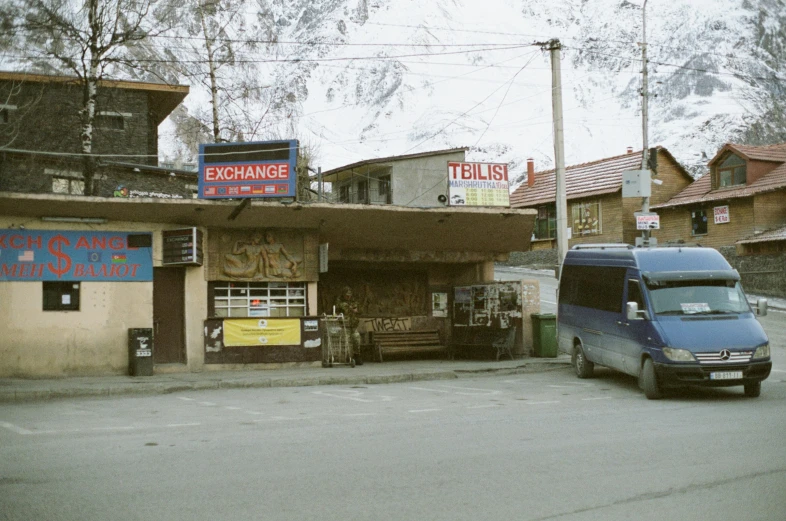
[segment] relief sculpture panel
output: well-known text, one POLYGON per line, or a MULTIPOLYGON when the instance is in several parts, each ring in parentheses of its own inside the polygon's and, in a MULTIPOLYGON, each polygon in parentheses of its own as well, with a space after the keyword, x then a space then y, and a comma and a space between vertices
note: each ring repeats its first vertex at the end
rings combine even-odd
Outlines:
POLYGON ((317 281, 317 258, 318 240, 314 233, 271 229, 266 230, 252 229, 254 230, 225 230, 211 231, 209 238, 209 259, 208 280, 269 281, 317 281))

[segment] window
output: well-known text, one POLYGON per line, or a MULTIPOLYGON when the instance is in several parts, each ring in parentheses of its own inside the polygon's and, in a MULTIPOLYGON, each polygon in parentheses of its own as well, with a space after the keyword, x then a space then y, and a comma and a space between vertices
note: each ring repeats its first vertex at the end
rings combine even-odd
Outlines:
POLYGON ((602 233, 601 224, 601 206, 599 202, 592 202, 588 203, 577 203, 572 205, 572 232, 573 236, 597 235, 602 233))
POLYGON ((80 307, 80 282, 47 281, 43 281, 43 311, 79 311, 80 307))
POLYGON ((534 234, 535 234, 535 239, 551 239, 556 238, 556 206, 547 205, 538 207, 538 214, 536 218, 534 234))
POLYGON ((368 181, 362 180, 357 183, 357 203, 369 203, 368 196, 368 181))
POLYGON ((95 116, 95 127, 107 130, 125 130, 125 120, 124 115, 113 113, 100 113, 95 116))
POLYGON ((384 203, 388 204, 392 204, 391 191, 391 179, 390 175, 386 175, 378 178, 378 190, 379 200, 384 203))
POLYGON ((210 315, 217 317, 297 317, 306 315, 306 290, 305 283, 285 282, 215 282, 210 284, 210 290, 212 294, 209 299, 213 306, 210 315))
POLYGON ((702 209, 698 209, 691 212, 692 235, 707 235, 707 218, 706 211, 702 209))
POLYGON ((52 193, 78 195, 84 195, 85 191, 85 185, 83 180, 63 177, 52 177, 52 193))
POLYGON ((626 268, 614 267, 565 265, 560 279, 559 294, 559 303, 618 313, 622 313, 622 300, 625 281, 626 268))
POLYGON ((350 186, 346 184, 339 187, 339 202, 344 203, 349 203, 350 201, 350 186))
POLYGON ((746 184, 746 161, 731 153, 721 164, 717 166, 717 177, 716 186, 720 188, 725 187, 746 184))

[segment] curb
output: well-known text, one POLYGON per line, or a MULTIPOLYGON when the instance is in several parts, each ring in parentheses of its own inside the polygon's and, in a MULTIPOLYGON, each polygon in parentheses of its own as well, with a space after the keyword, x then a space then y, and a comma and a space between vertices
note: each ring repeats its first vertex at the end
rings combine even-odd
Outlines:
POLYGON ((264 378, 244 379, 204 380, 189 382, 135 382, 121 385, 111 384, 106 386, 86 385, 47 389, 0 389, 0 403, 30 402, 70 398, 112 397, 141 395, 170 394, 187 391, 289 387, 299 387, 341 385, 375 385, 435 380, 448 380, 484 376, 494 374, 503 375, 545 372, 567 368, 570 364, 556 359, 552 362, 536 364, 525 363, 514 367, 471 369, 455 369, 439 371, 402 373, 382 375, 318 375, 303 377, 272 376, 264 378))

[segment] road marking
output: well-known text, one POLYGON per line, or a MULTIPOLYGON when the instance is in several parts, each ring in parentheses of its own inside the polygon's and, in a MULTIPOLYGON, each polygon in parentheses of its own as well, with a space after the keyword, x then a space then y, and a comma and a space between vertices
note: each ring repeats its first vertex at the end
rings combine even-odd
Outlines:
POLYGON ((502 392, 498 390, 492 390, 479 388, 475 388, 460 386, 440 385, 440 387, 465 391, 478 391, 476 392, 457 392, 454 394, 473 396, 479 394, 492 395, 496 395, 502 392))
POLYGON ((427 391, 431 392, 444 393, 450 393, 450 391, 445 390, 428 388, 420 387, 409 387, 409 389, 414 390, 427 391))
POLYGON ((434 408, 430 409, 424 409, 410 410, 407 412, 412 413, 419 413, 432 412, 441 411, 441 409, 439 408, 434 408))
POLYGON ((501 406, 501 404, 489 404, 485 405, 481 405, 471 406, 465 407, 468 409, 472 409, 491 408, 496 408, 501 406))
POLYGON ((185 397, 178 397, 178 399, 185 401, 195 401, 194 399, 185 397))
POLYGON ((374 399, 368 399, 359 397, 364 394, 362 391, 354 390, 339 390, 332 393, 321 391, 314 391, 313 394, 330 397, 344 399, 366 403, 372 403, 381 401, 386 402, 393 401, 394 397, 385 395, 374 397, 374 399))
POLYGON ((0 422, 0 426, 13 432, 17 434, 24 435, 28 435, 33 433, 33 432, 13 424, 5 422, 0 422))
POLYGON ((585 401, 604 400, 608 400, 613 399, 610 397, 593 397, 589 398, 584 398, 581 400, 585 401))
POLYGON ((190 423, 170 424, 166 425, 166 427, 171 428, 188 427, 199 426, 202 424, 197 422, 198 423, 190 423))

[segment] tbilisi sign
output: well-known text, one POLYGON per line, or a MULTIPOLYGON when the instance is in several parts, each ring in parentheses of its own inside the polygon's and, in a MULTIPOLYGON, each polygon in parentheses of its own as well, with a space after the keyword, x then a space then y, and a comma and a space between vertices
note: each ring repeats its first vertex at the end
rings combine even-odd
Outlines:
POLYGON ((456 162, 448 162, 448 185, 449 205, 454 206, 499 206, 510 207, 508 169, 508 164, 478 163, 456 162))
POLYGON ((206 199, 296 197, 296 164, 298 145, 296 140, 238 143, 201 144, 199 151, 199 176, 198 197, 206 199))

